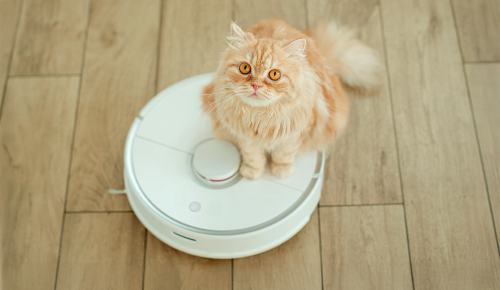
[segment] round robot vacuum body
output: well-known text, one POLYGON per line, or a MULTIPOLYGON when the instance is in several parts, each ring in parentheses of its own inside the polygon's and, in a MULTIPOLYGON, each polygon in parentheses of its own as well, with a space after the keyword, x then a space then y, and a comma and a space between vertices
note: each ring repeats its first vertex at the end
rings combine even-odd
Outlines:
POLYGON ((213 73, 196 76, 179 82, 161 92, 146 105, 132 124, 126 141, 124 179, 128 199, 137 217, 152 234, 174 248, 193 255, 210 258, 238 258, 257 254, 278 246, 289 239, 305 226, 318 203, 321 193, 325 157, 323 152, 311 152, 296 158, 295 172, 291 177, 280 179, 271 176, 268 169, 259 180, 251 181, 241 177, 238 172, 241 161, 237 147, 226 141, 213 138, 211 119, 202 112, 201 94, 203 88, 214 77, 213 73))

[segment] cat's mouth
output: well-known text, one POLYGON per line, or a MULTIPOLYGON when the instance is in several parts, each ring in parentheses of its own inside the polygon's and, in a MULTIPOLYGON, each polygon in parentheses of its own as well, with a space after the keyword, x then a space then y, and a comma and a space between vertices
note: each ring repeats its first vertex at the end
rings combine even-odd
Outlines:
POLYGON ((267 102, 266 99, 257 92, 255 92, 253 93, 245 96, 245 95, 240 96, 241 99, 246 103, 251 106, 255 106, 258 107, 266 105, 267 102))

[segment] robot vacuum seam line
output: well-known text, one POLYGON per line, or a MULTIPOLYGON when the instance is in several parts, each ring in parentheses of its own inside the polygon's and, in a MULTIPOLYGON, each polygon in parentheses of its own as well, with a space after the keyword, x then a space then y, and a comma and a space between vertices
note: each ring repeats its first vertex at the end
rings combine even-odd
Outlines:
MULTIPOLYGON (((161 143, 139 135, 136 135, 136 137, 142 139, 168 148, 174 150, 193 156, 194 155, 193 153, 184 151, 168 145, 161 143)), ((301 192, 305 191, 303 190, 298 188, 283 184, 272 178, 269 178, 264 176, 262 178, 268 181, 288 188, 291 189, 301 192)), ((313 175, 313 179, 317 177, 313 175)), ((320 164, 321 166, 321 162, 317 162, 320 164)))
POLYGON ((292 189, 296 191, 302 192, 302 193, 306 191, 307 191, 307 187, 306 190, 302 190, 294 187, 292 187, 288 185, 283 184, 275 180, 274 180, 271 178, 261 177, 267 181, 277 184, 281 186, 286 187, 290 189, 292 189))
POLYGON ((164 144, 157 141, 152 140, 148 138, 138 135, 136 135, 136 137, 150 142, 154 143, 158 145, 163 146, 176 151, 180 151, 179 152, 191 155, 193 155, 193 153, 184 151, 180 149, 164 144))

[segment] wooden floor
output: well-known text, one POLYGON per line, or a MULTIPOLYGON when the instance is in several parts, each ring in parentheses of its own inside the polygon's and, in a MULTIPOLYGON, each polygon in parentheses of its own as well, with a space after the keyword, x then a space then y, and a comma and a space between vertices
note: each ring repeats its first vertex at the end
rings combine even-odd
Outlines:
POLYGON ((192 0, 0 0, 0 171, 0 289, 148 289, 339 289, 362 290, 500 289, 500 262, 498 236, 500 229, 500 0, 192 0), (256 256, 232 260, 213 260, 194 257, 173 249, 156 239, 138 222, 124 195, 107 195, 109 188, 122 188, 123 149, 128 128, 140 109, 160 90, 182 79, 214 70, 232 19, 245 28, 264 18, 280 17, 301 30, 330 18, 358 29, 363 40, 377 49, 385 65, 385 86, 375 98, 353 97, 349 127, 329 153, 321 202, 308 225, 292 239, 274 250, 256 256))

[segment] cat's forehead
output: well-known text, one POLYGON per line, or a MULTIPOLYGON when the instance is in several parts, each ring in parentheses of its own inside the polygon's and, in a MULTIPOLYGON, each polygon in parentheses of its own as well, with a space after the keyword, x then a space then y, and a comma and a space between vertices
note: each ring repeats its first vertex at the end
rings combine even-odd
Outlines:
POLYGON ((272 67, 277 65, 279 61, 279 56, 281 52, 281 47, 275 43, 267 41, 258 41, 253 45, 249 47, 251 48, 247 51, 246 56, 247 60, 252 64, 257 65, 261 65, 265 67, 272 67))
POLYGON ((263 57, 257 53, 254 53, 248 52, 246 56, 246 58, 249 62, 250 63, 254 65, 262 65, 266 67, 269 67, 275 65, 277 61, 273 58, 269 56, 265 57, 263 57))

